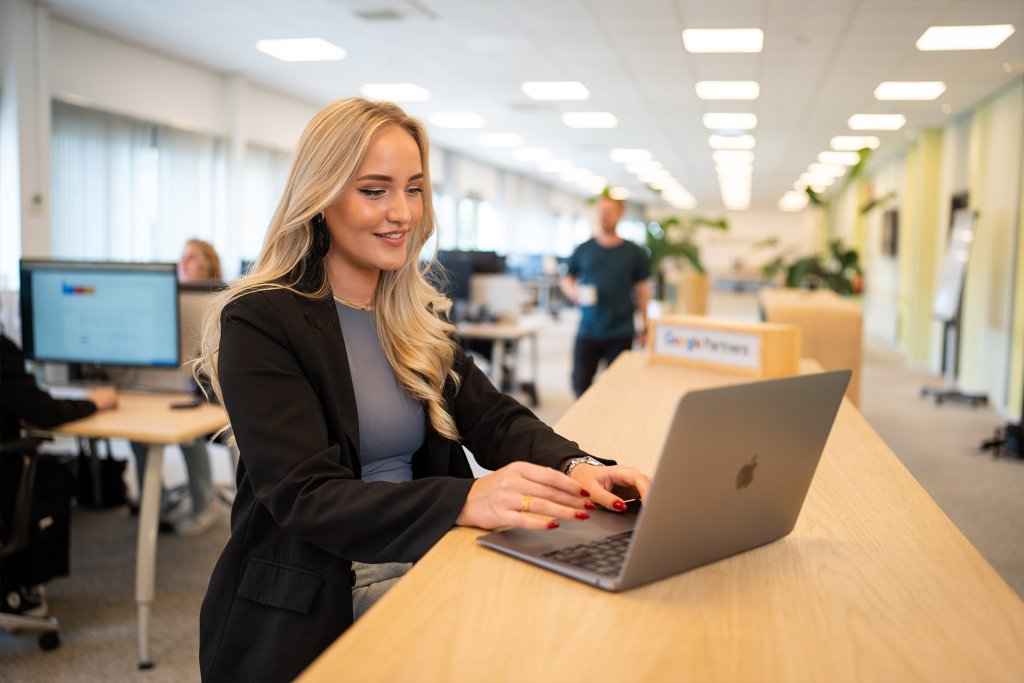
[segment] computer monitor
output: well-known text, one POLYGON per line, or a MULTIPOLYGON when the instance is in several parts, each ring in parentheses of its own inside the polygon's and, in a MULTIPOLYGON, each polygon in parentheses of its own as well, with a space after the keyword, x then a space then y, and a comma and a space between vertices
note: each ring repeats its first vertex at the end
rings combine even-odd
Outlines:
POLYGON ((470 286, 470 279, 472 275, 483 274, 499 274, 505 272, 505 258, 493 252, 476 251, 446 250, 437 252, 437 260, 445 269, 447 276, 444 291, 453 301, 468 301, 471 295, 470 286))
POLYGON ((20 293, 23 349, 26 357, 33 360, 93 365, 159 367, 175 368, 180 364, 178 286, 175 263, 133 263, 32 260, 24 259, 20 266, 21 288, 20 293))

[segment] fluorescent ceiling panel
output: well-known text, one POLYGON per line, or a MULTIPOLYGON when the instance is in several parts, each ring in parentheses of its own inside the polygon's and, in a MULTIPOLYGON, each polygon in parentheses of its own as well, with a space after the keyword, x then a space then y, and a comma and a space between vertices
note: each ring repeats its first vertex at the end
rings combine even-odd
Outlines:
POLYGON ((608 112, 567 112, 562 115, 562 122, 569 127, 574 128, 598 129, 601 128, 615 128, 617 125, 617 118, 612 114, 608 112))
POLYGON ((757 123, 757 116, 751 113, 708 113, 703 116, 703 122, 706 127, 713 130, 750 130, 755 128, 757 123))
POLYGON ((729 136, 714 134, 708 138, 709 145, 714 149, 729 150, 735 149, 744 150, 752 149, 755 145, 755 138, 751 135, 739 135, 729 136))
POLYGON ((880 142, 878 137, 872 136, 835 136, 830 141, 830 145, 834 151, 858 151, 865 148, 874 149, 878 147, 880 142))
POLYGON ((718 150, 712 153, 713 160, 720 163, 731 162, 737 162, 752 163, 754 159, 754 153, 748 150, 718 150))
POLYGON ((394 83, 392 84, 364 84, 360 89, 361 94, 365 99, 398 102, 424 102, 430 100, 431 94, 427 89, 412 83, 394 83))
POLYGON ((756 100, 759 95, 759 84, 755 81, 700 81, 695 84, 696 94, 698 98, 706 100, 756 100))
POLYGON ((848 121, 848 125, 851 130, 897 130, 903 127, 906 122, 905 116, 898 114, 857 114, 850 117, 848 121))
POLYGON ((819 163, 828 164, 840 164, 846 166, 851 166, 857 164, 860 160, 860 156, 858 152, 852 151, 827 151, 819 153, 818 158, 819 163))
POLYGON ((345 58, 347 54, 345 50, 321 38, 297 38, 295 39, 274 39, 260 40, 256 42, 256 49, 264 53, 286 62, 300 62, 340 60, 345 58))
POLYGON ((579 81, 534 81, 522 83, 521 87, 524 93, 535 100, 552 101, 576 101, 585 100, 590 97, 590 91, 579 81))
POLYGON ((687 29, 682 32, 682 37, 685 49, 692 53, 760 53, 763 47, 763 33, 761 29, 749 28, 745 29, 687 29))
POLYGON ((946 84, 941 81, 907 81, 901 82, 890 81, 880 83, 873 93, 877 100, 895 100, 899 101, 910 100, 920 100, 925 101, 937 99, 946 89, 946 84))
POLYGON ((464 129, 482 128, 485 124, 485 119, 480 114, 469 112, 437 112, 430 115, 429 120, 432 124, 441 128, 464 129))
POLYGON ((927 51, 977 50, 994 49, 1004 42, 1015 30, 1012 24, 1002 24, 998 25, 952 26, 933 26, 928 28, 915 43, 918 50, 927 51))

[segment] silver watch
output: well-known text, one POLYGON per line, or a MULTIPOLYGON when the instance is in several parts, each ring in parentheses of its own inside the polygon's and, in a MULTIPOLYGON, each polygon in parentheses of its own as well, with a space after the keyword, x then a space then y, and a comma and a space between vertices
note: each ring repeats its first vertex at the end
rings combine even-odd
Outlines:
POLYGON ((604 466, 604 463, 590 456, 582 456, 571 459, 563 469, 563 473, 568 476, 569 476, 576 467, 581 464, 585 464, 593 466, 604 466))

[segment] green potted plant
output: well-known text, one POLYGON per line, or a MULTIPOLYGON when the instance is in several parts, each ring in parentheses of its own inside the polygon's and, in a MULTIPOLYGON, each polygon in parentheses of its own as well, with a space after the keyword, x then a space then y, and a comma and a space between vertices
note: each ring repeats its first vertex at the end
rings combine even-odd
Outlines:
MULTIPOLYGON (((649 222, 646 227, 645 243, 650 255, 651 270, 656 280, 656 298, 667 298, 666 278, 670 270, 684 272, 689 269, 693 275, 690 279, 699 284, 691 284, 690 288, 698 290, 687 294, 687 305, 683 307, 688 313, 703 314, 706 310, 706 297, 706 272, 700 257, 700 249, 695 239, 696 232, 703 227, 723 231, 728 229, 728 223, 724 218, 714 219, 698 216, 687 216, 686 218, 672 217, 659 222, 649 222)), ((677 290, 673 299, 683 298, 677 290)))
POLYGON ((857 250, 845 247, 840 240, 832 240, 825 255, 818 254, 799 258, 787 263, 785 255, 780 255, 764 266, 763 273, 766 279, 774 279, 780 272, 784 272, 784 286, 793 288, 806 287, 811 289, 826 288, 844 296, 859 294, 861 290, 862 271, 857 250))

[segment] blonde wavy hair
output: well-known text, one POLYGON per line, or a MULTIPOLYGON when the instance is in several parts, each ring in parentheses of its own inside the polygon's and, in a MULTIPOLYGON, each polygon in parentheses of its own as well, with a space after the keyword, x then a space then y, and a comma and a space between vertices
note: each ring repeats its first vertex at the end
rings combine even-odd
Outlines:
POLYGON ((282 196, 268 228, 261 252, 250 273, 238 280, 218 296, 204 320, 200 356, 193 369, 194 375, 207 375, 218 398, 222 399, 218 368, 222 310, 227 304, 249 293, 281 288, 312 299, 331 297, 331 285, 323 258, 315 254, 313 219, 333 203, 359 167, 377 131, 394 124, 411 134, 419 149, 423 173, 423 215, 421 223, 410 231, 405 263, 397 270, 381 272, 372 300, 375 321, 381 345, 401 387, 413 398, 426 404, 432 427, 443 436, 457 441, 459 433, 441 395, 446 380, 460 381, 452 367, 456 347, 451 335, 455 327, 443 317, 452 304, 425 279, 435 262, 433 258, 422 271, 418 261, 420 251, 434 232, 435 224, 429 168, 429 141, 424 127, 394 104, 351 98, 331 103, 312 118, 303 133, 282 196))

